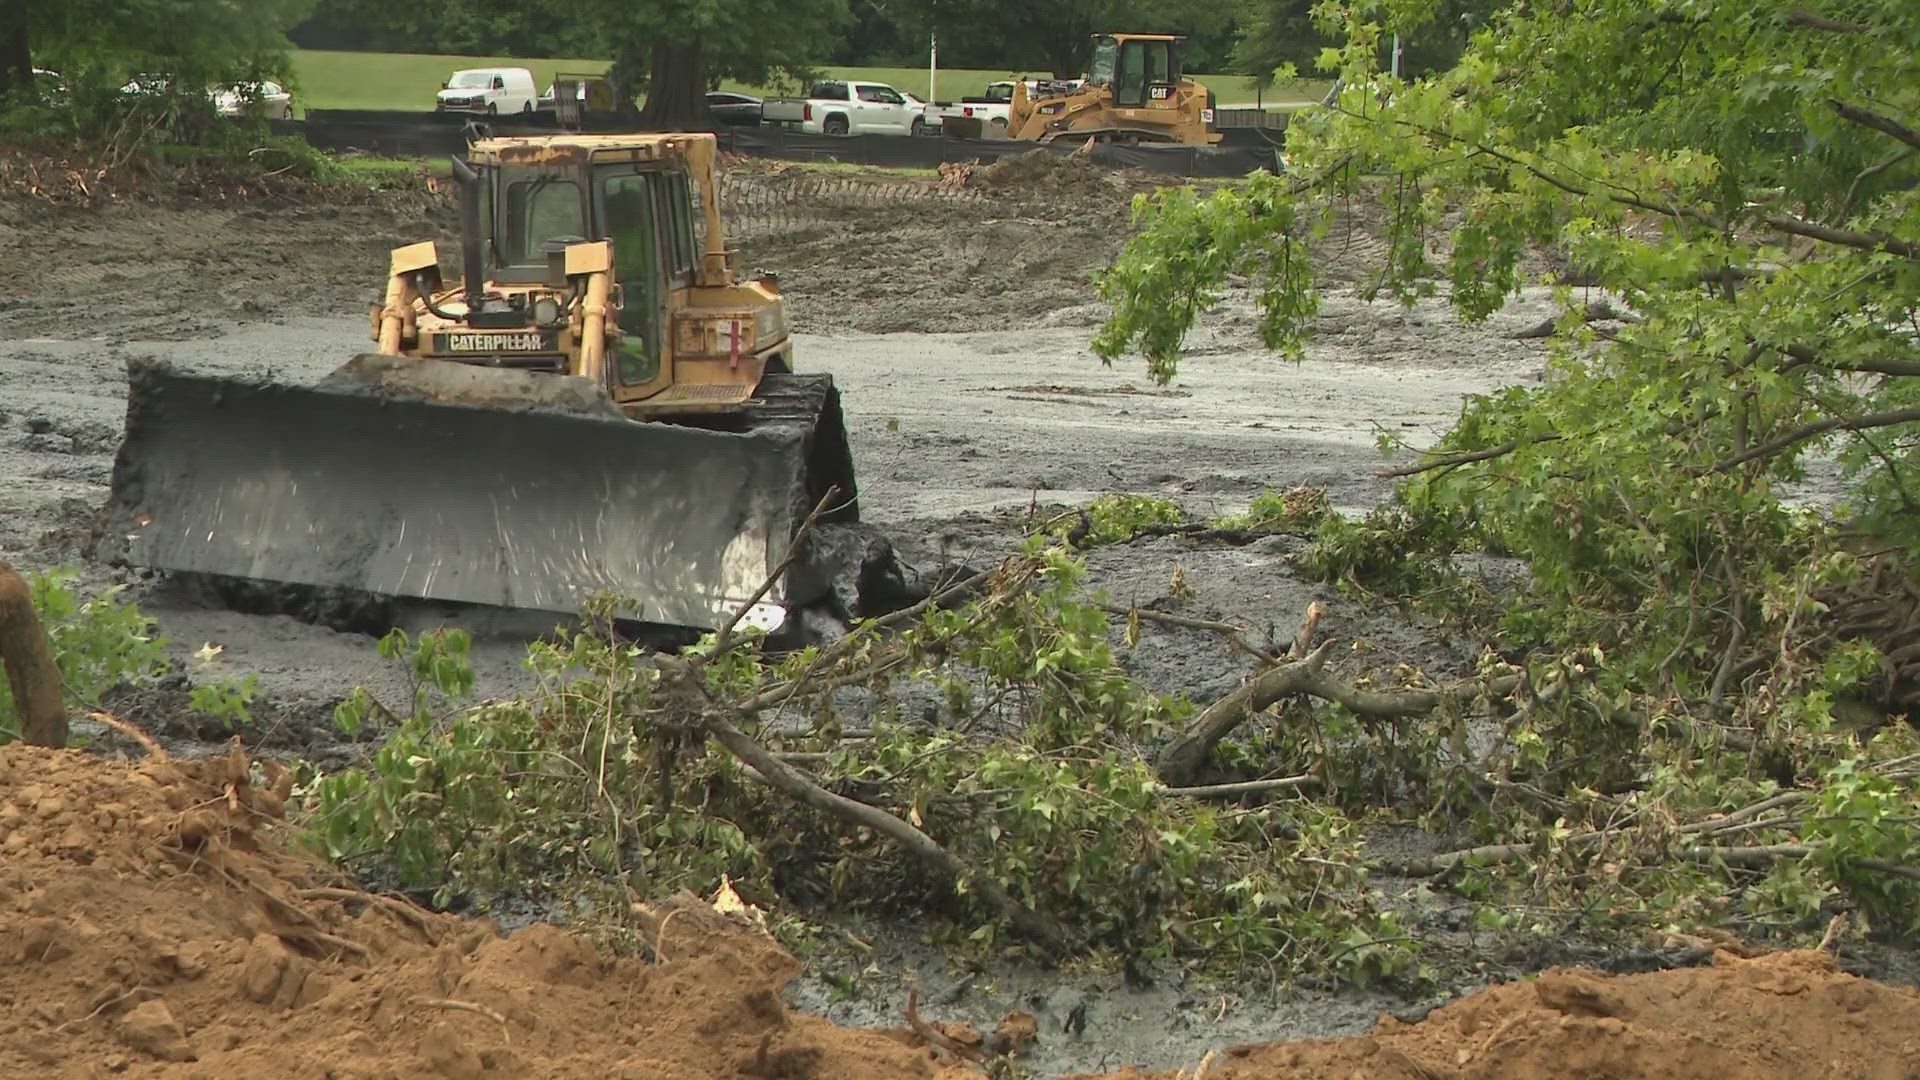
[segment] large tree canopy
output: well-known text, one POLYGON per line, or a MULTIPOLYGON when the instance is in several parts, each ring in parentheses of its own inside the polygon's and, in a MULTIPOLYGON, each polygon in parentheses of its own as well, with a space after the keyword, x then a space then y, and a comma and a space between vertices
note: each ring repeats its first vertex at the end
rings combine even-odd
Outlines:
POLYGON ((703 125, 707 118, 704 93, 725 77, 762 85, 779 78, 801 79, 824 57, 851 20, 846 0, 667 0, 637 5, 625 0, 570 0, 581 20, 596 29, 613 62, 612 73, 624 100, 644 90, 648 98, 641 117, 655 127, 668 128, 703 125))
POLYGON ((1022 0, 929 0, 893 5, 894 16, 920 38, 937 33, 943 51, 979 63, 1012 67, 1036 62, 1045 64, 1054 76, 1068 78, 1084 75, 1095 32, 1180 33, 1190 37, 1189 68, 1208 71, 1225 62, 1235 12, 1233 4, 1190 2, 1169 5, 1141 0, 1092 0, 1070 4, 1036 4, 1022 0))
MULTIPOLYGON (((1261 85, 1271 85, 1279 73, 1291 66, 1299 76, 1310 76, 1323 50, 1338 43, 1337 30, 1324 31, 1314 17, 1320 0, 1247 0, 1232 58, 1234 70, 1253 75, 1261 85)), ((1403 20, 1407 33, 1401 43, 1401 73, 1406 76, 1421 76, 1444 70, 1457 61, 1473 31, 1484 25, 1488 17, 1502 5, 1501 0, 1443 0, 1430 15, 1417 21, 1403 20)), ((1391 35, 1380 40, 1383 66, 1390 66, 1391 35)))
MULTIPOLYGON (((73 80, 98 72, 103 78, 120 79, 138 73, 174 77, 180 84, 201 87, 218 82, 285 72, 286 30, 309 13, 314 0, 68 0, 58 3, 13 0, 23 17, 9 19, 0 32, 11 35, 12 49, 30 57, 34 66, 55 68, 73 80)), ((0 80, 8 77, 7 65, 0 65, 0 80)))

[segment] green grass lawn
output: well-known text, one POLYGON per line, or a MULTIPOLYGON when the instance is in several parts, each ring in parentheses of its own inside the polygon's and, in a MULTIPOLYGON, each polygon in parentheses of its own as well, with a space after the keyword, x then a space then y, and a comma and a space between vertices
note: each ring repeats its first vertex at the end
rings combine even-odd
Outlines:
MULTIPOLYGON (((455 70, 465 67, 518 66, 529 68, 542 91, 558 73, 599 74, 607 68, 607 61, 582 59, 520 59, 409 54, 358 53, 299 50, 293 54, 296 104, 303 108, 346 109, 430 110, 442 82, 455 70)), ((926 68, 832 68, 825 69, 834 76, 883 82, 922 97, 927 97, 929 74, 926 68)), ((943 69, 937 74, 940 99, 980 93, 988 83, 1028 73, 1009 71, 943 69)), ((1250 77, 1228 75, 1195 76, 1213 90, 1221 105, 1251 104, 1256 98, 1250 77)), ((1269 105, 1319 99, 1326 92, 1327 82, 1309 80, 1269 90, 1264 97, 1269 105)), ((724 88, 763 95, 772 94, 772 89, 728 82, 724 88)))

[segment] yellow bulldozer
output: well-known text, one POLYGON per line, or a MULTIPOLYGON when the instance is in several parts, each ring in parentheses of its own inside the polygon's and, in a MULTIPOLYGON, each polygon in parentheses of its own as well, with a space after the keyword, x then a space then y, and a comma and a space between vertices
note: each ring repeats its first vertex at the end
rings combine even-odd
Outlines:
POLYGON ((717 628, 750 603, 744 623, 778 631, 795 608, 827 595, 832 571, 800 556, 759 601, 754 594, 783 561, 806 515, 834 488, 824 523, 858 520, 853 469, 837 390, 829 374, 795 374, 783 299, 775 278, 740 279, 719 209, 712 133, 479 138, 452 165, 461 200, 460 280, 445 282, 434 241, 393 249, 383 300, 370 310, 374 346, 313 386, 185 373, 157 363, 131 363, 126 433, 115 465, 105 535, 118 546, 107 557, 126 564, 224 579, 572 614, 602 590, 629 598, 628 619, 695 630, 717 628))
POLYGON ((1088 75, 1081 85, 1034 94, 1025 80, 1015 80, 1006 137, 1040 143, 1106 141, 1137 142, 1168 142, 1201 145, 1217 144, 1223 138, 1213 127, 1216 106, 1211 90, 1183 74, 1185 38, 1174 34, 1094 34, 1094 49, 1088 75))

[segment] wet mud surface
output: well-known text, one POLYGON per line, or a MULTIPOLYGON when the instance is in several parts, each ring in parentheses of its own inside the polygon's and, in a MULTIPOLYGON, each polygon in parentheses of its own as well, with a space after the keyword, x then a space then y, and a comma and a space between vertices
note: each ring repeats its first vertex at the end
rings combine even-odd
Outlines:
MULTIPOLYGON (((1485 326, 1462 327, 1441 304, 1367 304, 1335 285, 1304 364, 1281 363, 1258 347, 1250 304, 1237 299, 1200 328, 1178 380, 1158 387, 1135 360, 1105 368, 1086 346, 1103 313, 1086 281, 1125 241, 1124 204, 1025 202, 1005 192, 900 196, 856 185, 804 205, 749 199, 737 232, 744 266, 777 272, 791 305, 799 368, 832 372, 842 393, 864 515, 915 568, 993 561, 1017 542, 1023 522, 1116 491, 1168 496, 1196 515, 1239 509, 1265 488, 1324 485, 1334 506, 1357 511, 1388 495, 1375 442, 1382 430, 1422 444, 1449 426, 1464 397, 1537 377, 1542 347, 1513 335, 1550 312, 1549 296, 1535 292, 1485 326)), ((186 688, 198 681, 258 673, 264 691, 250 745, 334 764, 358 751, 334 737, 327 717, 356 684, 403 701, 407 675, 376 657, 373 636, 228 609, 198 588, 87 564, 81 546, 104 500, 126 405, 126 361, 151 356, 195 370, 316 382, 369 344, 366 310, 393 245, 444 235, 452 214, 398 221, 374 208, 50 211, 0 202, 0 556, 28 569, 73 565, 90 588, 123 582, 165 633, 184 672, 173 686, 115 706, 143 724, 170 717, 159 732, 179 754, 219 752, 222 734, 179 719, 186 688)), ((1120 986, 1120 977, 1005 968, 976 974, 951 969, 901 928, 880 928, 870 993, 849 998, 812 973, 787 985, 790 1001, 856 1026, 897 1022, 903 984, 916 974, 944 1017, 988 1027, 1006 1008, 1024 1008, 1055 1027, 1032 1064, 1042 1075, 1126 1065, 1170 1069, 1227 1043, 1367 1032, 1381 1012, 1414 1004, 1372 995, 1295 990, 1276 999, 1258 976, 1224 1001, 1218 988, 1169 979, 1146 991, 1120 986), (1089 1023, 1080 1039, 1057 1035, 1059 1019, 1083 1003, 1089 1023)), ((1090 551, 1091 580, 1119 603, 1166 601, 1178 567, 1194 592, 1181 613, 1229 620, 1287 639, 1311 601, 1329 606, 1321 631, 1350 643, 1337 666, 1350 671, 1406 660, 1440 676, 1465 673, 1473 657, 1390 608, 1347 599, 1294 575, 1285 558, 1299 541, 1281 536, 1240 547, 1157 538, 1090 551)), ((1150 625, 1125 662, 1153 689, 1207 699, 1234 687, 1243 671, 1211 634, 1150 625)), ((478 696, 512 694, 532 681, 520 662, 543 620, 400 603, 393 617, 412 632, 454 623, 473 633, 478 696)), ((1540 969, 1551 957, 1513 963, 1512 971, 1540 969)))

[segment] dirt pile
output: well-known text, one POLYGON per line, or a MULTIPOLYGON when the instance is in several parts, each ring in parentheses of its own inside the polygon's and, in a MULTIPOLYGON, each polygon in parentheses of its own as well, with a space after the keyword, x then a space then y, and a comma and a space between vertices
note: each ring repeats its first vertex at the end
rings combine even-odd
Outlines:
POLYGON ((277 851, 269 838, 291 784, 289 774, 239 758, 121 765, 80 754, 9 746, 0 755, 0 1076, 125 1076, 398 1078, 403 1077, 836 1077, 844 1080, 961 1075, 888 1033, 845 1030, 786 1009, 776 994, 798 965, 768 938, 691 897, 664 906, 654 916, 667 964, 611 958, 580 937, 541 925, 504 939, 487 923, 462 920, 333 886, 310 864, 277 851))
MULTIPOLYGON (((1584 970, 1552 969, 1536 980, 1508 983, 1463 999, 1410 1026, 1386 1017, 1372 1034, 1351 1039, 1231 1048, 1213 1059, 1203 1071, 1207 1080, 1296 1077, 1410 1080, 1577 1077, 1604 1080, 1650 1077, 1749 1080, 1764 1078, 1876 1080, 1909 1080, 1920 1075, 1920 995, 1840 973, 1825 952, 1801 951, 1744 959, 1722 952, 1713 966, 1617 977, 1584 970)), ((1147 1073, 1119 1074, 1145 1080, 1147 1073)))
POLYGON ((1041 196, 1107 196, 1125 193, 1130 185, 1120 171, 1095 163, 1085 151, 1067 154, 1036 148, 1026 153, 1001 158, 985 166, 968 171, 964 180, 964 186, 994 191, 1019 191, 1041 196))

